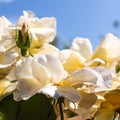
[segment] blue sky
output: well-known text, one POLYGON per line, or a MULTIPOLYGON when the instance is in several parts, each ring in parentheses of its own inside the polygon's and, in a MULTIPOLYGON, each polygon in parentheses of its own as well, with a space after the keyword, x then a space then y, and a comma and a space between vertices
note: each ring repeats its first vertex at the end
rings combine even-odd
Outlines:
POLYGON ((113 22, 117 20, 118 21, 120 21, 120 0, 0 0, 0 16, 4 15, 5 16, 13 23, 15 23, 20 15, 22 15, 23 10, 30 10, 34 12, 35 12, 36 16, 39 17, 56 17, 57 21, 57 35, 60 39, 59 45, 67 44, 71 45, 72 39, 76 37, 82 37, 89 38, 94 48, 97 46, 105 34, 111 32, 119 36, 120 36, 120 30, 118 27, 117 29, 113 27, 113 22))

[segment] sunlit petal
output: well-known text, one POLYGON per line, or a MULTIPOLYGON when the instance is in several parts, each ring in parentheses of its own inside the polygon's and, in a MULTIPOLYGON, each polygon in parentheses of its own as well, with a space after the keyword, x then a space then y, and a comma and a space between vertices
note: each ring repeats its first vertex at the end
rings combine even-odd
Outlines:
POLYGON ((120 44, 120 39, 119 39, 115 36, 114 35, 109 33, 110 34, 107 34, 103 40, 102 40, 100 44, 96 49, 93 54, 92 59, 97 58, 103 59, 106 63, 105 65, 109 66, 110 65, 120 56, 120 50, 119 52, 120 44))
POLYGON ((69 73, 71 73, 76 70, 84 66, 85 58, 81 56, 81 55, 74 51, 70 50, 64 50, 60 51, 59 57, 63 64, 65 70, 69 73))
POLYGON ((54 82, 59 83, 59 81, 65 77, 65 72, 61 63, 57 57, 53 55, 43 55, 39 56, 41 55, 36 55, 35 58, 38 62, 40 64, 45 67, 49 74, 50 74, 51 78, 51 82, 54 82))
POLYGON ((85 62, 85 64, 84 64, 86 67, 91 66, 95 66, 104 65, 105 63, 105 61, 101 59, 97 58, 94 59, 90 61, 85 62))
POLYGON ((3 16, 1 17, 0 18, 0 26, 1 28, 0 29, 5 27, 12 26, 11 22, 4 16, 3 16))
POLYGON ((6 79, 2 79, 4 80, 0 80, 0 97, 8 93, 10 93, 14 91, 16 87, 16 83, 12 83, 8 80, 6 79))
POLYGON ((35 55, 36 53, 39 54, 45 54, 43 55, 47 54, 51 54, 57 56, 58 56, 59 50, 59 49, 52 45, 45 43, 44 44, 41 48, 35 48, 29 49, 30 54, 35 55))
POLYGON ((85 38, 76 37, 78 38, 74 38, 72 44, 71 49, 76 51, 82 55, 82 56, 86 58, 86 60, 90 59, 91 56, 93 52, 92 47, 92 46, 89 39, 85 38))
POLYGON ((39 82, 39 79, 35 78, 37 76, 33 76, 33 73, 31 65, 32 63, 32 57, 27 57, 29 58, 24 58, 19 61, 18 61, 15 71, 15 76, 18 82, 18 84, 15 92, 14 93, 14 99, 18 101, 22 99, 27 99, 35 94, 36 94, 36 93, 42 85, 43 84, 39 82))
POLYGON ((36 25, 38 20, 39 22, 39 19, 35 17, 35 13, 31 11, 23 11, 23 16, 20 16, 17 22, 16 26, 20 26, 21 27, 23 23, 28 23, 26 24, 31 25, 32 21, 35 22, 36 22, 36 25))
POLYGON ((28 78, 23 78, 19 79, 19 83, 17 85, 16 91, 14 93, 14 100, 18 101, 22 100, 26 100, 30 98, 31 96, 35 95, 41 86, 41 83, 40 85, 39 80, 38 82, 35 78, 31 77, 26 77, 28 78))
POLYGON ((21 17, 19 18, 16 26, 19 27, 21 27, 23 23, 26 23, 28 25, 29 29, 29 30, 31 33, 33 41, 32 44, 32 48, 33 46, 36 47, 39 45, 36 46, 36 41, 38 45, 39 44, 41 44, 38 42, 42 42, 40 43, 44 42, 42 41, 49 42, 53 41, 56 34, 56 19, 52 17, 48 17, 39 19, 40 18, 35 17, 35 14, 31 11, 23 11, 23 16, 19 16, 21 17))
POLYGON ((31 47, 33 48, 37 47, 41 47, 44 42, 50 42, 54 40, 55 34, 55 30, 50 28, 30 28, 29 31, 31 32, 32 38, 32 43, 31 47))
POLYGON ((23 16, 20 16, 19 18, 16 26, 22 26, 23 23, 27 23, 28 25, 29 26, 33 28, 51 28, 56 29, 56 19, 53 17, 48 17, 40 18, 40 19, 37 17, 35 17, 35 13, 34 13, 31 11, 23 11, 23 16))
MULTIPOLYGON (((0 52, 3 52, 10 51, 11 48, 15 47, 15 29, 13 27, 7 26, 6 27, 0 28, 0 52)), ((15 50, 14 52, 16 52, 15 50)))
POLYGON ((50 77, 51 77, 49 72, 47 71, 46 67, 41 64, 40 65, 37 58, 36 60, 36 56, 32 61, 32 64, 31 64, 33 76, 40 82, 38 83, 42 85, 40 86, 42 86, 50 82, 50 77))
POLYGON ((17 62, 17 64, 15 70, 15 75, 16 79, 23 78, 32 77, 33 75, 32 76, 32 71, 31 67, 32 57, 27 57, 29 58, 23 58, 17 62))
POLYGON ((74 72, 68 77, 60 82, 61 84, 65 85, 76 86, 77 84, 80 85, 84 83, 85 82, 91 83, 99 86, 104 86, 103 82, 103 78, 102 77, 99 73, 94 70, 90 68, 82 68, 74 72))

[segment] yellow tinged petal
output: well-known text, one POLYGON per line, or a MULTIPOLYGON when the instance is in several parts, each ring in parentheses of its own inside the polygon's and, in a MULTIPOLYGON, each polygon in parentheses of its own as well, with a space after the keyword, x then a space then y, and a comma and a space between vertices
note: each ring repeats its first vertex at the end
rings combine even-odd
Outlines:
POLYGON ((96 113, 94 117, 94 120, 113 120, 114 116, 115 108, 111 103, 107 102, 103 102, 101 105, 101 106, 96 113))
POLYGON ((83 63, 77 55, 73 53, 71 53, 69 57, 65 62, 64 64, 63 62, 64 69, 69 73, 71 73, 76 70, 80 68, 84 67, 83 63))
POLYGON ((104 82, 102 76, 97 72, 91 68, 82 68, 78 70, 77 70, 71 74, 65 79, 63 79, 60 83, 61 85, 65 85, 70 86, 77 88, 82 87, 83 84, 88 83, 87 86, 89 83, 90 86, 88 87, 92 86, 91 87, 95 86, 93 87, 98 86, 105 87, 104 84, 104 82))
POLYGON ((110 65, 120 56, 120 50, 119 52, 120 45, 120 41, 117 37, 112 34, 108 33, 110 34, 107 34, 103 40, 102 40, 100 44, 97 48, 93 54, 92 59, 98 58, 102 59, 107 63, 105 65, 109 66, 110 65))
POLYGON ((42 45, 46 42, 42 40, 41 41, 37 41, 33 40, 30 48, 29 51, 31 55, 35 55, 36 53, 40 52, 42 47, 44 46, 42 45))
POLYGON ((56 47, 50 44, 46 43, 45 42, 42 46, 42 43, 40 48, 38 44, 38 47, 33 48, 35 47, 29 49, 29 51, 31 55, 35 55, 36 53, 39 54, 43 55, 44 53, 44 55, 47 54, 52 54, 57 56, 59 51, 60 50, 56 47))
POLYGON ((17 53, 9 52, 7 53, 1 53, 0 56, 0 79, 3 79, 7 74, 8 76, 8 74, 12 68, 14 63, 15 63, 16 59, 18 55, 17 53))
POLYGON ((1 80, 0 83, 0 96, 4 95, 7 88, 10 84, 10 82, 6 80, 1 80))
POLYGON ((12 83, 8 80, 7 79, 3 79, 1 80, 0 81, 0 97, 8 93, 10 93, 14 91, 16 87, 16 83, 14 83, 16 82, 12 83))
POLYGON ((17 87, 15 92, 14 93, 14 100, 19 101, 23 99, 23 100, 27 100, 28 99, 32 96, 38 92, 38 91, 42 86, 42 84, 40 82, 33 78, 27 77, 29 78, 23 78, 19 79, 19 84, 17 84, 17 87))
POLYGON ((97 96, 93 93, 87 93, 82 90, 79 91, 81 96, 82 96, 82 99, 79 104, 79 107, 81 107, 85 109, 90 109, 88 108, 92 107, 92 105, 96 102, 97 98, 97 96))
POLYGON ((105 94, 104 98, 109 102, 114 105, 120 105, 120 90, 116 89, 117 90, 113 90, 105 94))
POLYGON ((67 86, 78 87, 82 87, 83 83, 82 81, 81 81, 77 78, 72 77, 68 77, 68 78, 61 80, 59 84, 63 86, 67 86))

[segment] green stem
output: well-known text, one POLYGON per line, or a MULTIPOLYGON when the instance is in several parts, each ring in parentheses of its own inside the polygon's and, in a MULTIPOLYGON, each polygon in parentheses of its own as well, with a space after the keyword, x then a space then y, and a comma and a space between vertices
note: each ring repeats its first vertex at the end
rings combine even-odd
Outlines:
POLYGON ((63 102, 63 98, 61 97, 59 98, 58 99, 59 108, 60 112, 60 116, 61 120, 64 120, 63 107, 62 106, 63 102))
POLYGON ((19 120, 20 112, 21 106, 21 102, 22 101, 18 102, 17 107, 16 115, 15 116, 15 120, 19 120))

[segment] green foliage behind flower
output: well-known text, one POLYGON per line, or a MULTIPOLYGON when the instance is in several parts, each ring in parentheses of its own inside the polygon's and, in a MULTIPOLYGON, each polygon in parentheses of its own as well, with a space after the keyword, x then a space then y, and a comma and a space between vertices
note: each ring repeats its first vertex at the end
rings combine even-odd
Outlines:
POLYGON ((37 94, 35 95, 28 100, 27 101, 23 101, 17 102, 13 100, 13 97, 14 96, 10 95, 6 97, 0 101, 0 120, 56 120, 56 117, 53 106, 50 101, 45 95, 41 94, 37 94))

